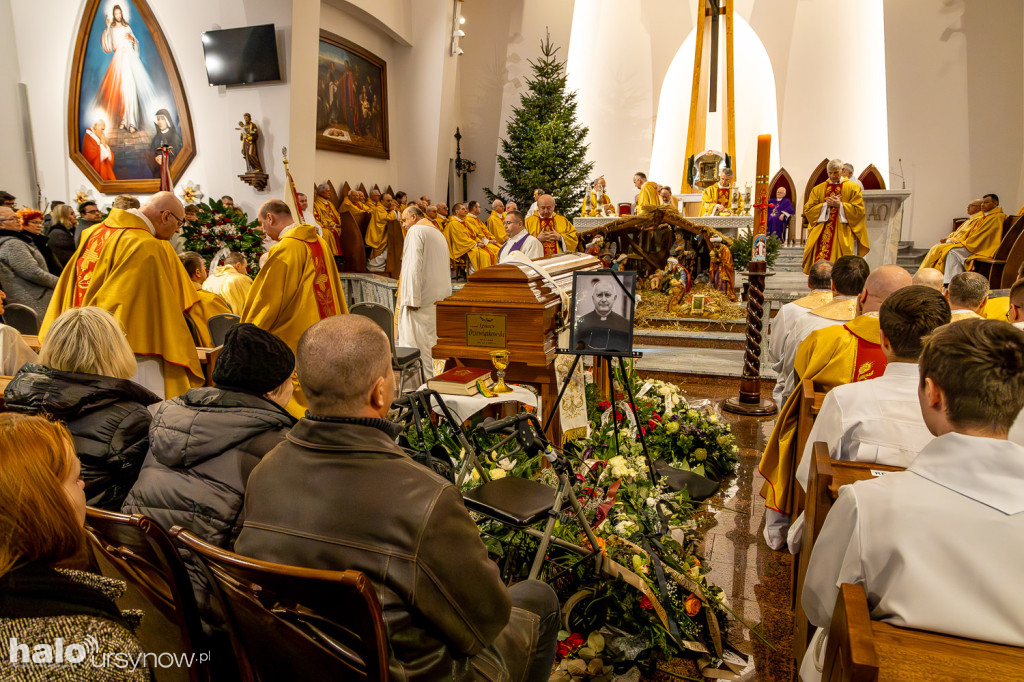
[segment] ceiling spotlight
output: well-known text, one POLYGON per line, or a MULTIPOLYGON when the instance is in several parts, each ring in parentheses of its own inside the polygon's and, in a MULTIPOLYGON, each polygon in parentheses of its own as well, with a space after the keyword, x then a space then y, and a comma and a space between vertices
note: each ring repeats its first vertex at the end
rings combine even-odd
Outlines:
POLYGON ((466 23, 466 19, 464 16, 460 16, 459 19, 459 23, 460 25, 464 25, 466 23))
POLYGON ((459 29, 455 31, 454 36, 458 38, 465 37, 465 34, 466 35, 464 31, 460 29, 459 29))
POLYGON ((459 56, 465 53, 464 52, 460 47, 457 47, 455 51, 455 55, 458 56, 459 56))

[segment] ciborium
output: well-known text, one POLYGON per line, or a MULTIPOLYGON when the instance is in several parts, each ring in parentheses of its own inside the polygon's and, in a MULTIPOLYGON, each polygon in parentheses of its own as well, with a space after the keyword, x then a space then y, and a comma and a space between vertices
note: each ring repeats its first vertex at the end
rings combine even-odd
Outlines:
POLYGON ((489 389, 495 393, 508 393, 513 391, 507 386, 504 380, 505 374, 504 370, 508 367, 510 360, 510 352, 507 350, 496 350, 489 353, 493 364, 497 371, 498 382, 489 389))

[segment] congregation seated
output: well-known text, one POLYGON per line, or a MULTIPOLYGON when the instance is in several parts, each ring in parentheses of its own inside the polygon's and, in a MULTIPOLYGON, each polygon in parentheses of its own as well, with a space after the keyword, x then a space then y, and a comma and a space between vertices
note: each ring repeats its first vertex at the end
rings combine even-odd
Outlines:
MULTIPOLYGON (((808 437, 796 474, 797 481, 806 492, 814 459, 812 451, 815 443, 823 442, 828 446, 830 459, 875 463, 906 468, 932 437, 923 419, 918 398, 919 371, 918 362, 924 337, 951 320, 950 307, 939 292, 925 286, 910 286, 896 291, 883 302, 879 312, 881 346, 888 362, 881 377, 835 387, 827 393, 808 437)), ((795 555, 801 550, 802 524, 799 520, 790 527, 787 544, 789 551, 795 555)))
POLYGON ((464 257, 468 258, 471 273, 498 263, 499 248, 496 243, 487 233, 468 218, 469 213, 467 205, 460 203, 455 203, 452 208, 453 214, 449 219, 446 226, 446 234, 452 260, 458 260, 464 257))
POLYGON ((1019 579, 1020 566, 1024 563, 1024 544, 1011 540, 1024 535, 1024 447, 1007 440, 1007 432, 1024 405, 1024 335, 1002 321, 969 319, 942 326, 925 340, 920 360, 919 399, 924 421, 935 438, 923 448, 906 472, 896 472, 844 487, 826 518, 811 555, 801 599, 808 621, 819 628, 801 665, 801 680, 820 678, 823 635, 828 631, 840 585, 847 583, 864 586, 872 618, 900 626, 1017 647, 1024 646, 1024 623, 1018 607, 1024 600, 1024 584, 1019 579))
MULTIPOLYGON (((499 199, 495 199, 492 203, 491 211, 487 219, 486 224, 488 231, 500 246, 504 244, 507 240, 507 236, 504 225, 506 208, 504 203, 499 199)), ((509 210, 515 210, 514 208, 509 210)))
POLYGON ((934 268, 921 268, 912 276, 912 284, 917 285, 926 286, 941 292, 944 288, 943 275, 941 271, 934 268))
POLYGON ((380 600, 390 645, 391 679, 414 680, 465 679, 476 671, 489 679, 547 680, 551 670, 558 628, 558 605, 555 593, 547 584, 526 580, 506 589, 456 486, 413 460, 394 442, 402 428, 384 419, 391 405, 395 382, 386 334, 375 323, 359 316, 341 315, 323 319, 305 331, 297 351, 297 375, 308 399, 309 413, 294 426, 286 441, 262 459, 250 477, 245 497, 245 523, 234 549, 238 555, 306 568, 361 571, 373 582, 380 600))
MULTIPOLYGON (((243 497, 249 475, 263 457, 283 440, 295 420, 283 409, 292 395, 293 353, 279 338, 253 325, 239 324, 229 330, 213 371, 215 386, 192 389, 185 394, 154 406, 149 439, 149 449, 136 482, 121 507, 124 514, 145 514, 166 530, 178 525, 190 530, 205 541, 230 551, 241 530, 243 497)), ((202 613, 209 614, 209 590, 201 571, 184 555, 202 613)))
POLYGON ((138 367, 119 322, 105 311, 94 306, 66 310, 52 325, 42 345, 37 363, 26 363, 5 388, 4 399, 8 410, 28 414, 40 414, 65 422, 74 440, 74 448, 80 458, 88 505, 106 510, 119 511, 126 495, 135 482, 148 446, 148 435, 151 418, 147 406, 160 401, 157 396, 131 380, 138 367))
POLYGON ((205 291, 218 295, 226 301, 233 314, 240 315, 252 284, 252 280, 248 275, 248 262, 243 254, 236 252, 231 252, 225 257, 222 265, 218 265, 207 277, 201 286, 205 291))
POLYGON ((819 261, 813 264, 808 275, 807 286, 811 293, 796 300, 784 304, 770 322, 769 341, 767 351, 767 357, 778 377, 781 370, 782 353, 786 338, 799 319, 813 310, 832 301, 833 296, 831 279, 833 264, 829 261, 819 261))
POLYGON ((989 284, 988 279, 979 273, 969 272, 961 272, 950 279, 945 295, 951 308, 953 321, 958 321, 964 319, 976 319, 985 317, 985 309, 989 299, 989 284))
MULTIPOLYGON (((948 284, 955 275, 971 269, 971 260, 980 257, 993 257, 1001 242, 1005 215, 999 204, 999 197, 994 194, 986 194, 980 201, 981 210, 975 213, 954 231, 929 250, 921 264, 922 268, 934 268, 944 272, 944 282, 948 284)), ((971 213, 971 205, 967 210, 971 213)))
POLYGON ((19 217, 10 207, 0 206, 0 286, 7 295, 7 304, 19 304, 28 306, 34 310, 40 321, 44 316, 59 278, 48 270, 46 260, 36 245, 30 232, 24 231, 19 217))
POLYGON ((150 671, 146 666, 117 670, 93 664, 106 656, 125 655, 135 658, 144 653, 126 616, 119 611, 114 600, 125 594, 126 586, 123 581, 61 566, 81 561, 85 540, 86 498, 72 439, 65 426, 34 416, 0 413, 0 550, 0 640, 11 647, 4 654, 0 677, 6 680, 75 680, 79 682, 98 682, 112 679, 150 681, 150 671), (67 643, 63 662, 43 662, 35 647, 43 645, 53 648, 60 641, 67 643), (79 662, 74 662, 69 645, 93 644, 79 662))

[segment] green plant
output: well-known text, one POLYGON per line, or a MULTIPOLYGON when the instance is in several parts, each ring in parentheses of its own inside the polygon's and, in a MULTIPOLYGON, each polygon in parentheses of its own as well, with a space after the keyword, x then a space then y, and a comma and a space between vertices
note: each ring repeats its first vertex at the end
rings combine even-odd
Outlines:
POLYGON ((183 224, 182 231, 185 238, 185 249, 199 253, 208 262, 222 247, 244 254, 248 262, 250 276, 254 277, 259 269, 259 260, 263 252, 263 234, 257 229, 258 221, 249 222, 246 214, 236 208, 225 207, 219 200, 210 199, 207 203, 197 203, 197 220, 183 224))
POLYGON ((589 129, 577 122, 577 104, 575 91, 566 91, 565 61, 556 60, 557 47, 553 46, 548 35, 541 44, 542 58, 536 61, 529 61, 535 75, 527 81, 528 89, 508 121, 506 135, 501 141, 502 152, 497 161, 504 184, 495 191, 488 187, 484 189, 489 199, 515 200, 524 210, 532 204, 534 189, 542 188, 554 197, 557 213, 571 217, 578 214, 594 164, 585 160, 589 146, 584 142, 589 129))
MULTIPOLYGON (((744 231, 735 238, 729 248, 731 252, 735 266, 742 269, 750 260, 752 248, 752 239, 750 231, 744 231)), ((782 244, 774 235, 767 236, 766 262, 768 267, 773 266, 777 258, 779 250, 782 244)))

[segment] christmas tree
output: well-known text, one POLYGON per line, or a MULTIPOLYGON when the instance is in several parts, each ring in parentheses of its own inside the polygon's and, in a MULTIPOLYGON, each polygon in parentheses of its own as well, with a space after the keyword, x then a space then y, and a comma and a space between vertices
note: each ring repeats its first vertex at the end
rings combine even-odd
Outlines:
POLYGON ((534 72, 533 78, 527 81, 528 88, 507 124, 507 136, 501 140, 502 154, 497 161, 505 184, 495 192, 488 188, 484 189, 490 199, 514 200, 524 212, 532 203, 534 189, 542 188, 554 197, 557 212, 570 217, 579 213, 594 164, 585 160, 589 146, 584 141, 589 129, 576 122, 576 92, 566 90, 565 61, 557 61, 556 54, 559 48, 552 46, 549 34, 541 44, 542 59, 529 62, 534 72))

